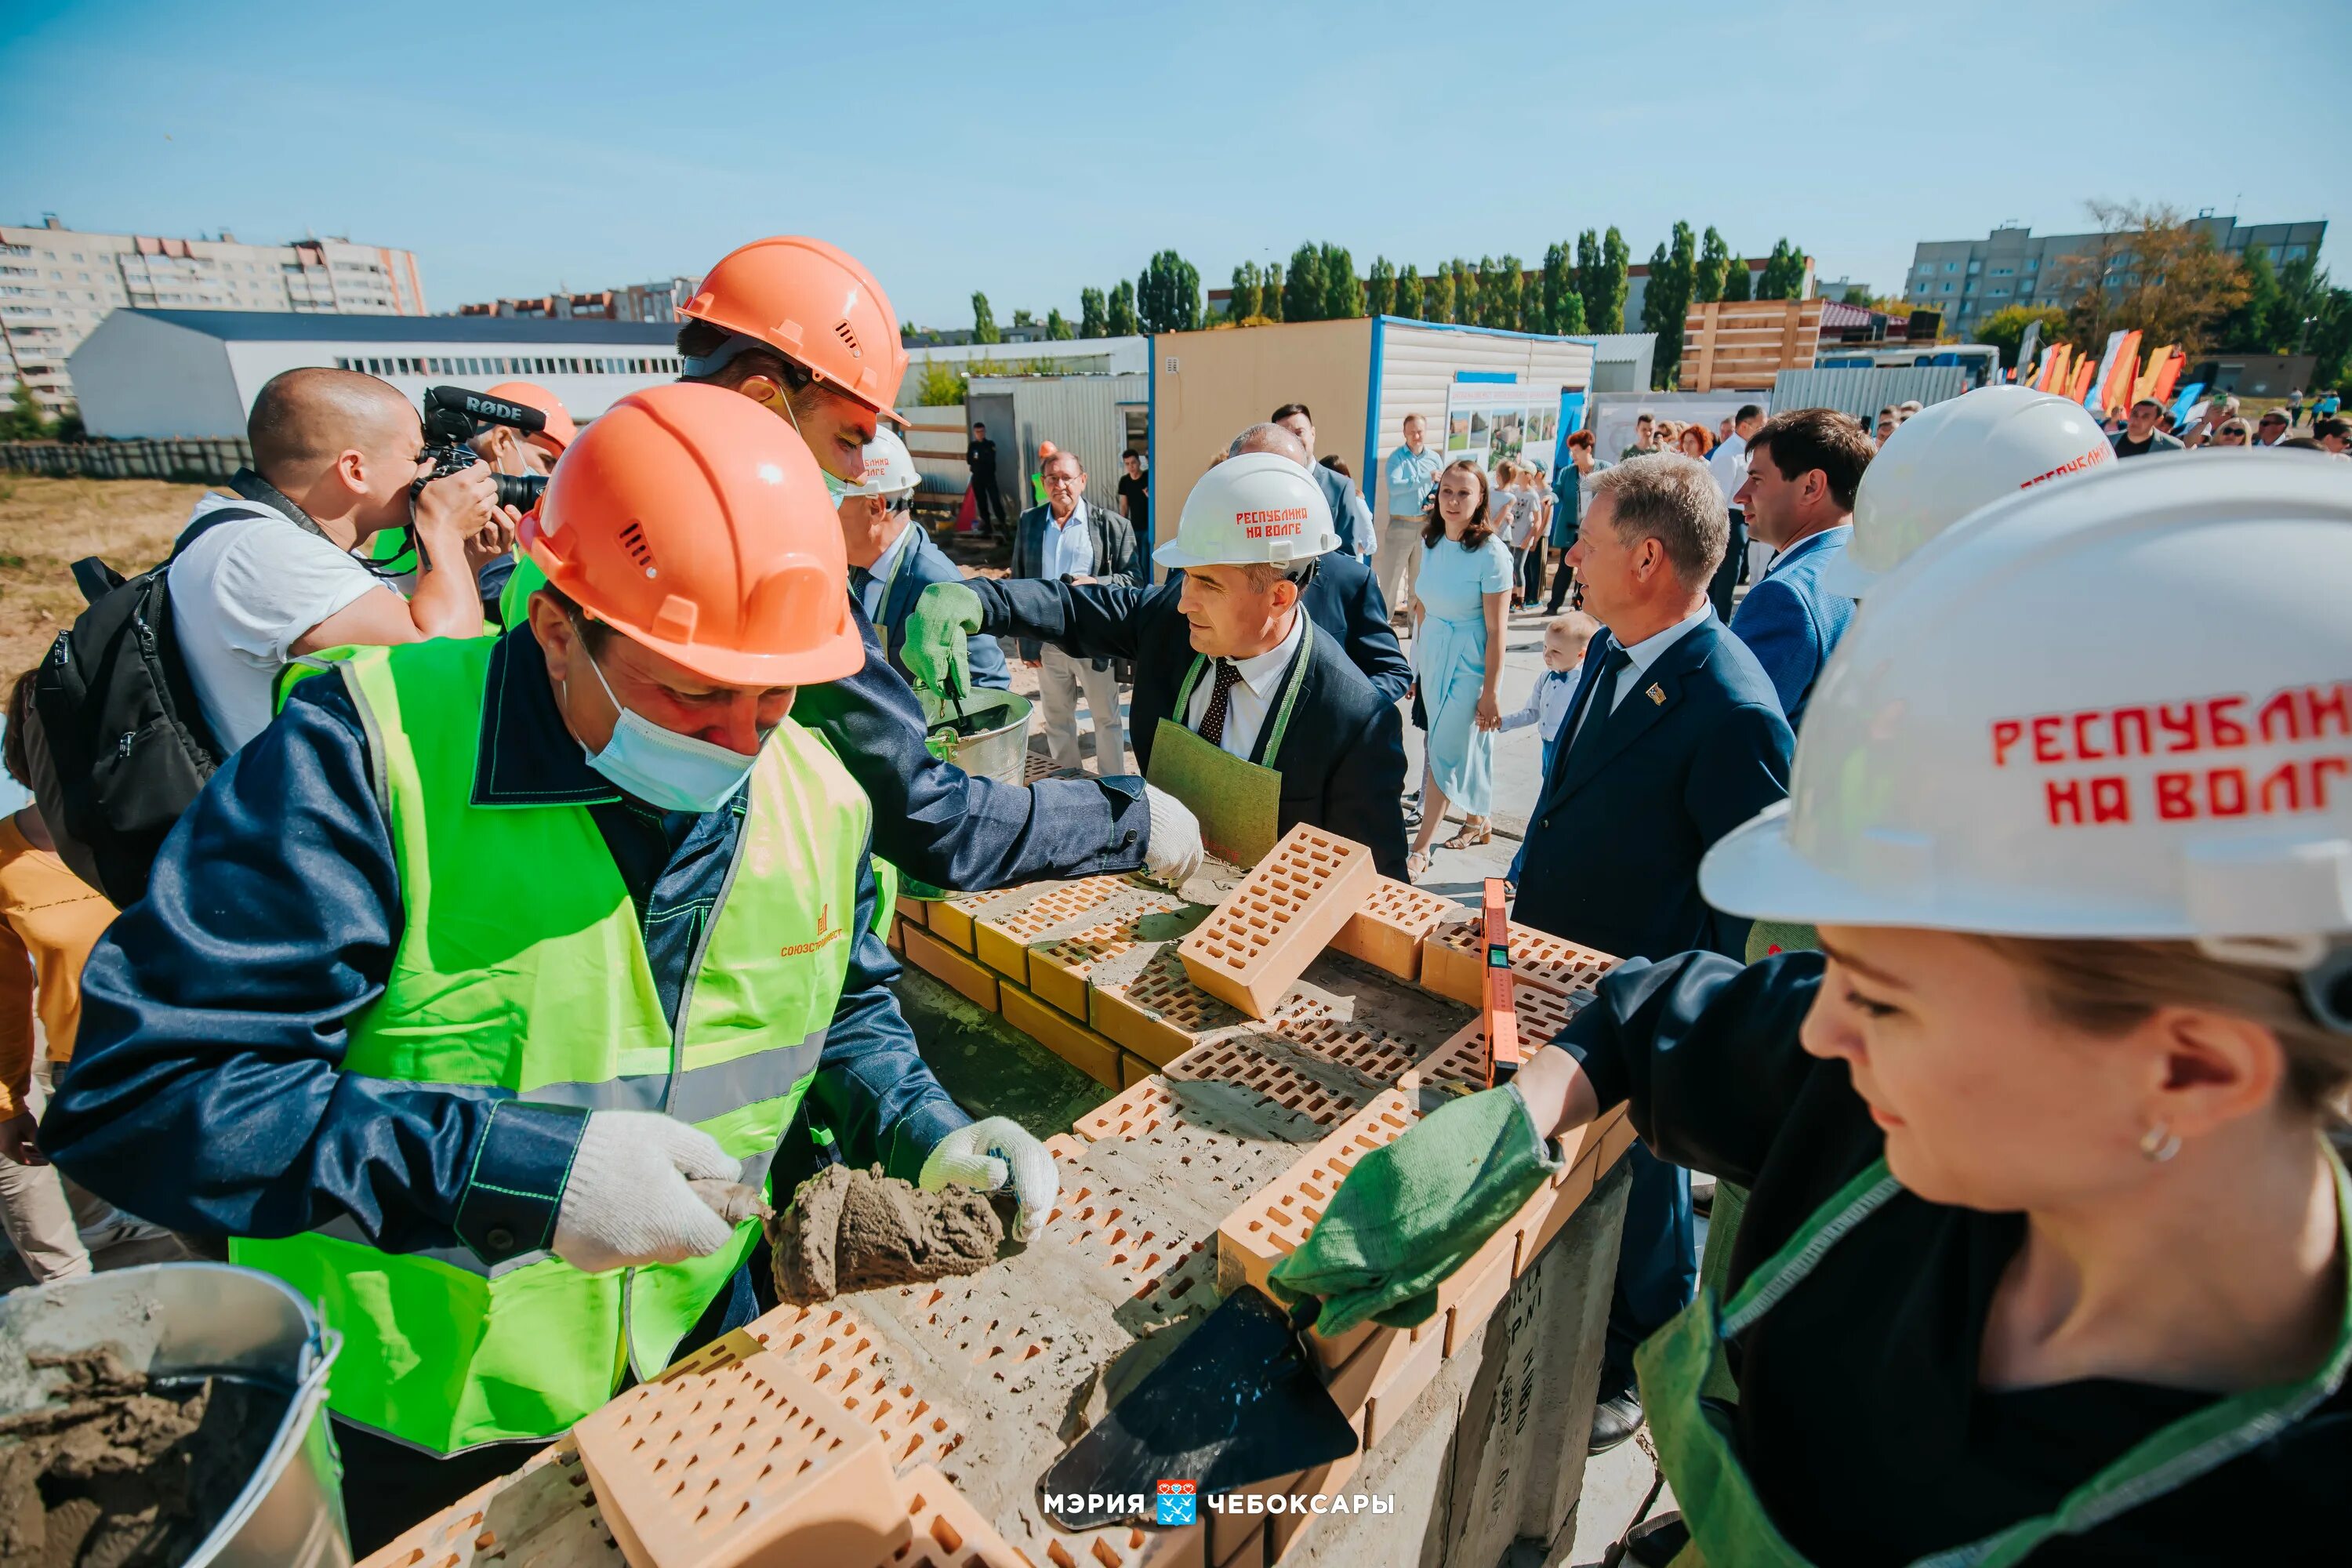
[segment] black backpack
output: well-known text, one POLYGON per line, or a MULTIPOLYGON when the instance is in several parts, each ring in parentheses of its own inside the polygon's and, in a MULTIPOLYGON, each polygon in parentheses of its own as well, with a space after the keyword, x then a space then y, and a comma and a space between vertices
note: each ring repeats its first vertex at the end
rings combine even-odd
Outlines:
POLYGON ((177 641, 169 604, 167 574, 173 562, 202 534, 222 522, 271 515, 247 505, 218 507, 183 532, 164 563, 127 580, 94 555, 74 563, 73 573, 89 607, 56 638, 37 673, 33 700, 56 782, 55 800, 44 800, 45 816, 80 848, 77 868, 95 871, 100 889, 120 909, 144 896, 151 868, 164 837, 227 754, 205 721, 177 641))

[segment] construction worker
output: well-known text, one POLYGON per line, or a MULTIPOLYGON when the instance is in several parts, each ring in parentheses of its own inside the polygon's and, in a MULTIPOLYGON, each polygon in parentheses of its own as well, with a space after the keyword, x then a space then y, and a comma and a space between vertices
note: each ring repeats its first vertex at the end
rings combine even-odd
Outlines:
POLYGON ((778 1142, 813 1108, 850 1159, 925 1184, 1010 1185, 1032 1235, 1057 1193, 1051 1154, 1010 1121, 969 1121, 925 1068, 888 986, 898 969, 875 931, 870 805, 822 741, 791 716, 796 689, 843 677, 865 660, 834 509, 804 444, 741 397, 671 385, 622 398, 569 448, 523 542, 549 582, 532 595, 528 623, 500 637, 344 650, 284 694, 278 720, 215 776, 167 844, 144 900, 113 925, 89 963, 80 1048, 42 1135, 61 1170, 174 1229, 228 1237, 231 1259, 285 1279, 342 1335, 330 1402, 341 1423, 348 1513, 361 1552, 498 1473, 637 1378, 753 1315, 749 1259, 761 1227, 722 1219, 688 1182, 766 1184, 778 1142))
POLYGON ((1383 875, 1403 877, 1405 854, 1402 805, 1405 763, 1400 712, 1359 670, 1340 639, 1321 629, 1300 599, 1325 555, 1341 548, 1321 487, 1289 456, 1253 451, 1215 464, 1186 497, 1175 537, 1158 547, 1153 560, 1182 574, 1155 587, 1019 578, 936 584, 925 589, 909 619, 903 657, 918 678, 935 685, 961 677, 968 638, 981 633, 1042 638, 1076 658, 1120 658, 1135 663, 1132 710, 1138 756, 1152 777, 1182 800, 1213 804, 1219 827, 1213 845, 1225 859, 1253 865, 1290 826, 1305 821, 1368 846, 1383 875))
MULTIPOLYGON (((845 490, 837 509, 847 554, 851 591, 888 651, 891 667, 904 677, 907 672, 900 657, 908 616, 926 585, 961 581, 961 574, 914 521, 910 507, 920 479, 904 440, 886 426, 866 447, 862 478, 845 490)), ((1010 675, 1001 647, 985 638, 971 649, 971 680, 977 689, 1010 689, 1010 675)))
MULTIPOLYGON (((1717 843, 1702 868, 1704 893, 1724 909, 1819 922, 1824 948, 1743 967, 1714 953, 1624 964, 1510 1086, 1452 1104, 1358 1166, 1276 1283, 1324 1301, 1323 1331, 1402 1307, 1496 1229, 1543 1175, 1551 1139, 1621 1100, 1663 1155, 1753 1186, 1723 1296, 1710 1289, 1639 1352, 1644 1405, 1689 1542, 1708 1564, 2042 1561, 2199 1563, 2340 1557, 2343 1477, 2352 1461, 2352 1182, 2327 1140, 2352 1080, 2352 695, 2346 679, 2343 585, 2352 579, 2352 477, 2223 454, 2202 465, 2128 465, 1990 507, 1874 593, 1835 657, 1798 747, 1792 797, 1717 843), (1393 1268, 1358 1266, 1374 1235, 1393 1268), (2183 634, 2183 604, 2213 631, 2183 634)), ((1661 1563, 1681 1549, 1670 1526, 1635 1546, 1635 1561, 1661 1563)))
MULTIPOLYGON (((875 805, 875 853, 911 877, 935 887, 970 890, 1136 869, 1180 881, 1199 863, 1199 829, 1189 810, 1132 776, 1045 780, 1026 788, 969 775, 928 751, 923 710, 905 680, 889 665, 860 605, 856 612, 870 654, 862 669, 802 693, 798 720, 824 735, 875 805)), ((866 449, 883 419, 906 423, 891 405, 908 363, 890 302, 870 273, 853 258, 819 239, 778 236, 750 243, 719 260, 685 307, 677 343, 688 380, 725 387, 771 410, 802 435, 836 496, 863 477, 866 449)))
MULTIPOLYGON (((568 444, 577 437, 577 426, 562 403, 549 389, 525 381, 509 381, 487 389, 486 396, 538 410, 545 416, 541 430, 526 435, 509 426, 488 426, 468 444, 499 474, 522 477, 549 475, 568 444)), ((527 592, 518 592, 510 600, 505 592, 513 578, 516 559, 511 551, 486 565, 478 574, 478 587, 487 610, 494 606, 496 621, 502 626, 518 626, 527 617, 527 592)))

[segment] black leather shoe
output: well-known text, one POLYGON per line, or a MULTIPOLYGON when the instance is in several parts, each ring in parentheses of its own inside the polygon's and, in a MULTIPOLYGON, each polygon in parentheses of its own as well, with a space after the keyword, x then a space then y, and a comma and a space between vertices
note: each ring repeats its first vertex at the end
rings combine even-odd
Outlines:
POLYGON ((1643 1411, 1637 1394, 1631 1389, 1612 1397, 1601 1400, 1596 1404, 1588 1454, 1598 1455, 1610 1451, 1631 1438, 1643 1425, 1643 1411))
POLYGON ((1678 1510, 1671 1510, 1647 1521, 1630 1533, 1627 1539, 1625 1561, 1648 1568, 1668 1568, 1690 1542, 1690 1532, 1678 1510))

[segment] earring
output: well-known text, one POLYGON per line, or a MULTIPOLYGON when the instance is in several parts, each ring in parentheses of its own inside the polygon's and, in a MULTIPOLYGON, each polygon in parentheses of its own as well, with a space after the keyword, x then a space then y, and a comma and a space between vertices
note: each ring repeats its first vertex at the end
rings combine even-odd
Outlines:
POLYGON ((2162 1163, 2176 1156, 2181 1146, 2181 1141, 2164 1120, 2158 1119, 2144 1133, 2139 1142, 2139 1152, 2152 1163, 2162 1163))

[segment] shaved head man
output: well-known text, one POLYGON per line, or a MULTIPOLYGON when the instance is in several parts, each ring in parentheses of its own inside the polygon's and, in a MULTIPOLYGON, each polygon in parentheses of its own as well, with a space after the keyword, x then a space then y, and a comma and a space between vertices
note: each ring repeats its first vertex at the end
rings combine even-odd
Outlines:
POLYGON ((1287 458, 1304 468, 1313 467, 1313 458, 1306 445, 1297 435, 1285 426, 1272 423, 1260 423, 1247 427, 1235 437, 1227 447, 1227 457, 1236 457, 1247 453, 1272 452, 1287 458))
POLYGON ((261 388, 247 418, 254 464, 233 478, 234 498, 208 494, 195 506, 169 579, 174 625, 205 719, 224 749, 239 748, 270 721, 276 678, 289 659, 320 648, 479 635, 484 618, 476 576, 481 566, 511 548, 514 513, 497 507, 490 468, 481 464, 417 488, 429 473, 419 415, 391 384, 359 373, 314 366, 284 372, 261 388), (414 587, 406 596, 357 557, 387 531, 414 525, 416 550, 414 587))

